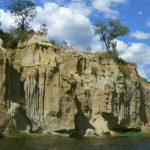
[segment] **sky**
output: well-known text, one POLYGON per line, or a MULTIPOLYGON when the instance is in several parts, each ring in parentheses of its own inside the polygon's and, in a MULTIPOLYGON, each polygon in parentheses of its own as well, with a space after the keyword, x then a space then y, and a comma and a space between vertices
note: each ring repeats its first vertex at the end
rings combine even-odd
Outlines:
MULTIPOLYGON (((150 4, 150 0, 33 0, 36 4, 37 16, 31 24, 32 28, 36 31, 38 31, 41 24, 45 23, 48 28, 48 38, 61 42, 66 41, 70 45, 76 48, 83 50, 87 48, 87 47, 91 47, 92 51, 105 51, 104 45, 94 33, 94 26, 97 22, 101 21, 105 23, 111 20, 121 20, 122 24, 128 27, 130 32, 127 36, 116 38, 117 44, 117 48, 119 52, 120 57, 128 61, 136 63, 139 74, 150 81, 150 19, 149 10, 150 4)), ((2 23, 1 28, 7 32, 10 28, 10 27, 15 25, 15 19, 10 13, 5 6, 12 0, 0 0, 0 19, 2 23)))

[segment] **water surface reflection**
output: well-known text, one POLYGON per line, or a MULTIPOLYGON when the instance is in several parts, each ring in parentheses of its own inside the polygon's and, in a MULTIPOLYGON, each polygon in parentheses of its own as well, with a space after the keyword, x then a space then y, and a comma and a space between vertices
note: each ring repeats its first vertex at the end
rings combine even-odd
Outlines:
POLYGON ((90 138, 76 138, 56 137, 29 137, 27 138, 6 138, 0 139, 0 150, 150 150, 150 137, 122 137, 104 138, 100 138, 96 137, 90 138))

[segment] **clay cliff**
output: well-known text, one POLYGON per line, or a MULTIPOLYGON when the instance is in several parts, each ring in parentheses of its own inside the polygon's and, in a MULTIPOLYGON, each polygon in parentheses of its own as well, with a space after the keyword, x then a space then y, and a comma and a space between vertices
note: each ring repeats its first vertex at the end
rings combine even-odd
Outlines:
MULTIPOLYGON (((139 76, 136 70, 136 66, 131 63, 123 64, 117 63, 112 57, 106 57, 106 54, 100 53, 91 53, 75 51, 68 47, 57 44, 53 44, 46 39, 41 33, 39 33, 32 36, 30 39, 23 43, 19 43, 17 49, 13 50, 7 50, 1 47, 0 60, 0 100, 1 110, 3 109, 8 110, 9 115, 11 115, 13 119, 13 123, 18 130, 28 130, 33 132, 56 133, 65 133, 71 135, 95 135, 110 134, 122 130, 136 130, 149 129, 150 119, 150 83, 139 76)), ((1 122, 6 119, 0 119, 1 122)))

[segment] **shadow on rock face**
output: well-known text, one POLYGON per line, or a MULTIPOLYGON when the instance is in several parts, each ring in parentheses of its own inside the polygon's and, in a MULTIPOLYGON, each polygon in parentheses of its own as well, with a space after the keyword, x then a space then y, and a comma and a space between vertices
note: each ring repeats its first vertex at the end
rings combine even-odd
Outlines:
POLYGON ((134 127, 136 128, 129 128, 122 124, 118 124, 118 118, 116 117, 114 117, 114 115, 110 113, 102 113, 102 117, 107 121, 108 121, 108 125, 109 129, 110 129, 116 132, 122 132, 120 133, 131 132, 139 132, 140 130, 141 129, 134 127))
POLYGON ((27 129, 29 125, 29 131, 31 129, 31 125, 30 121, 27 116, 26 114, 26 110, 19 108, 15 113, 14 115, 15 125, 18 130, 27 130, 27 129))
POLYGON ((113 129, 114 127, 118 126, 117 122, 118 124, 118 118, 116 117, 114 117, 114 115, 110 113, 103 112, 102 114, 101 114, 104 119, 108 122, 108 125, 109 129, 113 129))
POLYGON ((88 119, 86 115, 85 117, 83 110, 82 112, 81 103, 79 101, 77 97, 75 97, 75 102, 77 109, 77 114, 75 116, 75 127, 77 131, 77 136, 81 136, 85 135, 87 129, 95 129, 89 122, 89 117, 88 119))

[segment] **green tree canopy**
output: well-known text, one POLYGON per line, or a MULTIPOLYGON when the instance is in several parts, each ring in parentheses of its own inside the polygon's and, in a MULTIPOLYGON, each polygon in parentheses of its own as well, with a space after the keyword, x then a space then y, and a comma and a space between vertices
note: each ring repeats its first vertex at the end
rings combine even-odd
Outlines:
POLYGON ((116 43, 113 41, 120 36, 122 36, 128 34, 129 30, 129 29, 121 24, 120 21, 114 20, 110 21, 109 21, 107 25, 102 22, 97 23, 96 26, 95 30, 96 36, 97 34, 100 38, 100 41, 101 39, 104 43, 106 47, 106 49, 107 51, 113 49, 111 50, 116 50, 116 43))
POLYGON ((36 15, 36 7, 34 3, 33 4, 32 0, 12 0, 12 1, 8 6, 8 7, 11 12, 11 13, 15 15, 17 19, 16 18, 16 22, 18 26, 22 31, 26 31, 29 27, 31 20, 32 22, 36 15))

